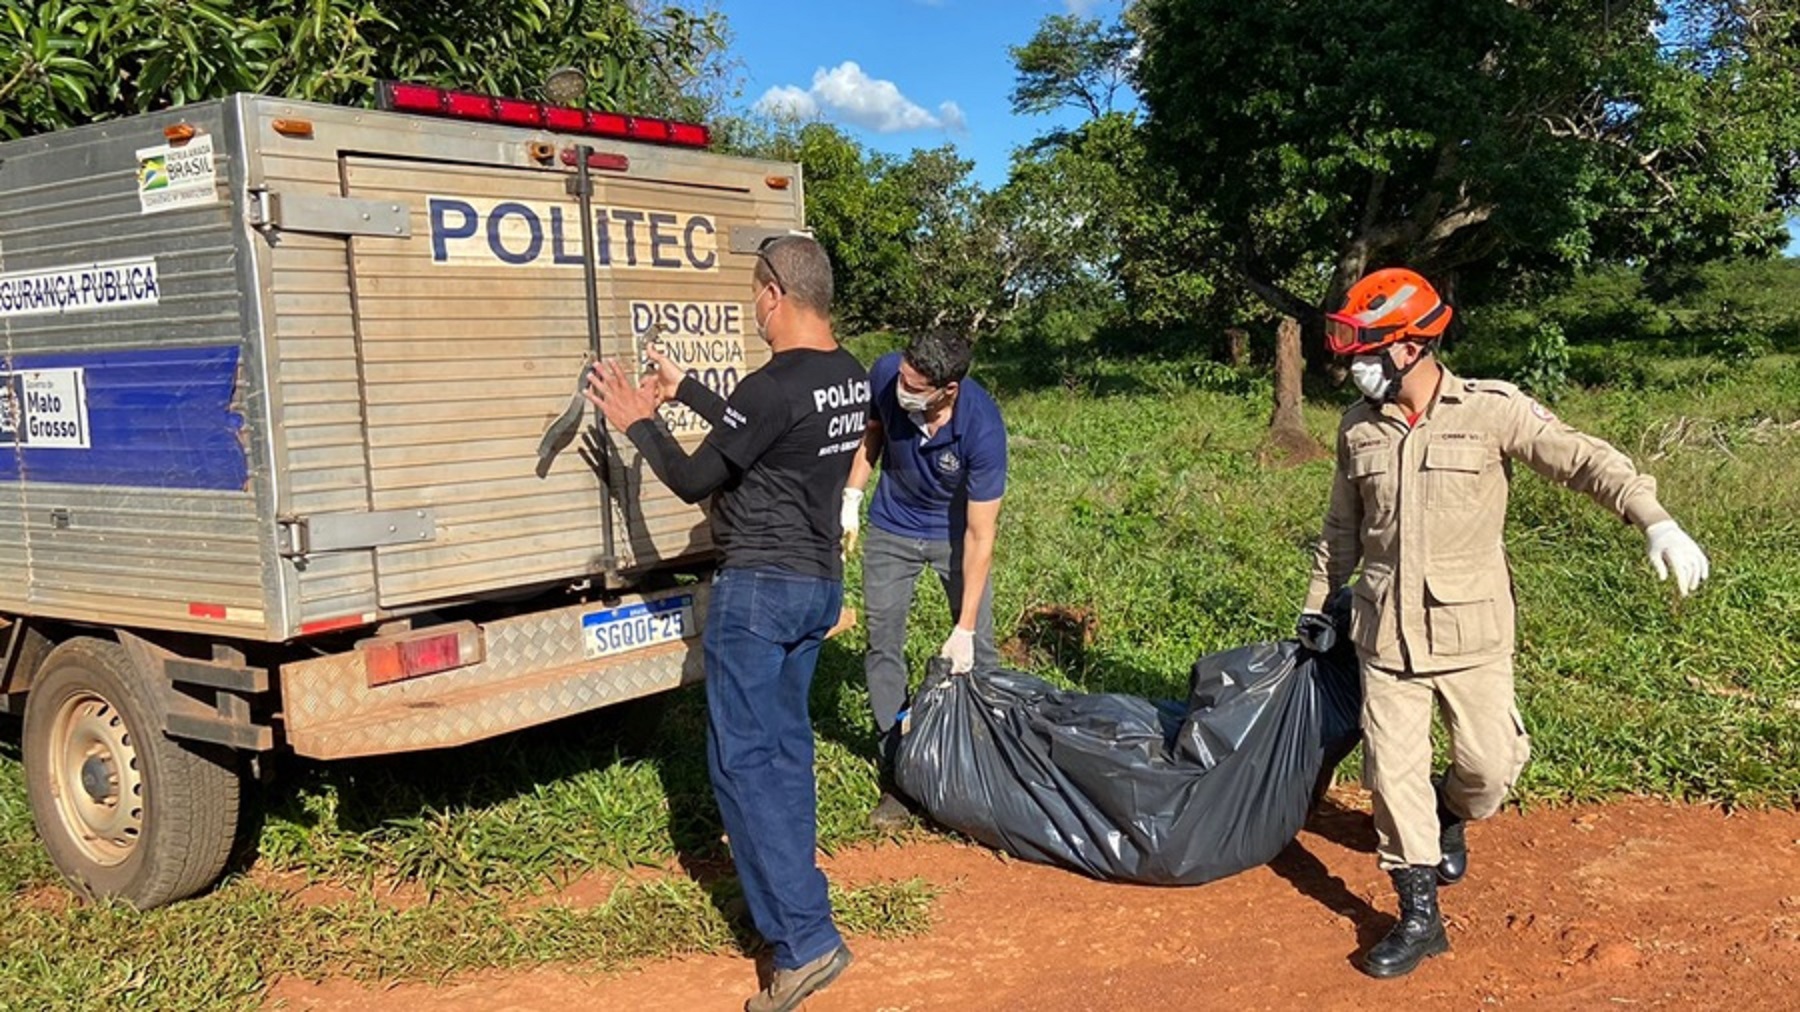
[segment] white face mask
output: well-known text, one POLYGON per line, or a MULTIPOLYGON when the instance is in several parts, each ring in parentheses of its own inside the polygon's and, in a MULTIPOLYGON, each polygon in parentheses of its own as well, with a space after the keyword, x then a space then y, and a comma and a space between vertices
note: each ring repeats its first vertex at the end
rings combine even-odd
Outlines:
POLYGON ((1356 356, 1350 364, 1350 374, 1357 388, 1371 401, 1381 402, 1391 399, 1391 394, 1397 391, 1398 381, 1389 379, 1384 363, 1385 354, 1356 356))
POLYGON ((896 385, 896 396, 900 407, 910 413, 921 414, 927 410, 931 402, 931 397, 924 395, 911 393, 902 387, 896 385))
MULTIPOLYGON (((765 343, 770 343, 768 332, 768 320, 758 313, 762 300, 763 291, 773 290, 773 286, 765 286, 765 288, 758 292, 753 301, 752 308, 753 321, 758 335, 765 343)), ((769 315, 773 315, 774 309, 772 308, 769 315)))

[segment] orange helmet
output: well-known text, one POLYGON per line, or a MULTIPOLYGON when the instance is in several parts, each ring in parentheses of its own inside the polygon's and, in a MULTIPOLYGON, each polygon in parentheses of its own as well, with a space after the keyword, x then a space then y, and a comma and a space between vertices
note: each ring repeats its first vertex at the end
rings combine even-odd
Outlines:
POLYGON ((1436 339, 1444 333, 1453 312, 1423 276, 1409 269, 1389 268, 1368 274, 1353 285, 1347 294, 1342 310, 1325 315, 1325 329, 1328 348, 1337 355, 1367 355, 1400 341, 1436 339))

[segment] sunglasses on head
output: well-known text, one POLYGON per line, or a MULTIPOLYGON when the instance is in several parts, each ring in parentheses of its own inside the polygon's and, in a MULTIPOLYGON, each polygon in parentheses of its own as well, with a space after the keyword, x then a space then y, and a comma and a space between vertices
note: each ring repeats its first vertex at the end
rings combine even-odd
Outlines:
POLYGON ((757 257, 766 267, 771 279, 779 291, 785 296, 786 286, 772 259, 767 252, 785 236, 771 236, 760 243, 756 252, 757 257))

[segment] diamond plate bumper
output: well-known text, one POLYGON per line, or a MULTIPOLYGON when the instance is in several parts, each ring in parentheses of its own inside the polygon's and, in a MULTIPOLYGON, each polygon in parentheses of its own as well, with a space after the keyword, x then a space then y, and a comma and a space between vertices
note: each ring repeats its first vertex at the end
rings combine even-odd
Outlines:
POLYGON ((581 605, 483 624, 485 660, 474 666, 373 688, 369 688, 361 654, 354 651, 285 664, 280 669, 286 739, 297 754, 315 758, 335 759, 437 748, 463 744, 660 691, 702 678, 702 652, 697 648, 710 585, 700 584, 654 594, 623 596, 620 605, 687 594, 694 595, 694 620, 687 639, 607 658, 587 659, 583 652, 582 615, 614 604, 581 605))

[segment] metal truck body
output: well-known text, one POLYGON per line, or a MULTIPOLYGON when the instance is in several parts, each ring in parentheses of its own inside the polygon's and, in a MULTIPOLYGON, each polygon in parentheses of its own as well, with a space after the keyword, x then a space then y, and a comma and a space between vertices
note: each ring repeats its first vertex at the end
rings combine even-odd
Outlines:
MULTIPOLYGON (((25 760, 40 830, 64 871, 90 891, 161 903, 217 874, 188 869, 179 888, 148 889, 121 870, 156 841, 157 783, 119 774, 148 744, 227 761, 282 748, 325 759, 459 744, 657 691, 699 677, 697 641, 713 552, 703 509, 681 503, 648 472, 630 444, 585 421, 580 440, 542 461, 537 444, 570 399, 589 354, 580 213, 569 187, 578 144, 591 144, 598 307, 605 355, 629 359, 650 331, 701 380, 723 393, 767 358, 746 304, 756 248, 802 225, 799 167, 667 146, 576 137, 547 129, 336 107, 247 95, 0 144, 0 708, 25 711, 25 760), (78 672, 110 664, 134 681, 138 750, 105 730, 105 707, 126 708, 78 672), (42 678, 76 665, 56 683, 59 701, 34 702, 42 678), (146 797, 135 819, 122 784, 146 797)), ((664 417, 690 446, 704 435, 704 423, 672 405, 664 417)))

